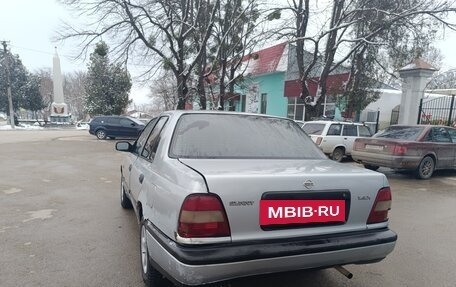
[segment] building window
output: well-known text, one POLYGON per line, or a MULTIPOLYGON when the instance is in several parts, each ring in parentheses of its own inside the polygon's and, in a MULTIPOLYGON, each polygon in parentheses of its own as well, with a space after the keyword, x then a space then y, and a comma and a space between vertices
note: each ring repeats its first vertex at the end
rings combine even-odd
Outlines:
POLYGON ((303 121, 304 119, 305 111, 305 107, 304 100, 303 100, 299 97, 288 97, 288 110, 287 117, 294 120, 298 120, 303 121))
POLYGON ((266 93, 262 93, 261 96, 261 102, 260 113, 262 114, 266 114, 267 108, 267 95, 266 93))

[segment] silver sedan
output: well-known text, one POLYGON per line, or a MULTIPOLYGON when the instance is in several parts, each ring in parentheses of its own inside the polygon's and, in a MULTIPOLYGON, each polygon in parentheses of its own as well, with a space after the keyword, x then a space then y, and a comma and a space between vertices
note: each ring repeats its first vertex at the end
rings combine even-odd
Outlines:
POLYGON ((164 113, 150 122, 135 143, 118 142, 115 147, 126 155, 121 167, 121 205, 125 208, 133 208, 140 224, 140 244, 143 279, 147 286, 162 286, 170 282, 193 286, 228 280, 239 277, 296 270, 378 262, 394 250, 397 235, 388 228, 388 211, 391 205, 391 191, 385 175, 372 171, 340 164, 327 159, 298 125, 290 119, 245 113, 172 111, 164 113))

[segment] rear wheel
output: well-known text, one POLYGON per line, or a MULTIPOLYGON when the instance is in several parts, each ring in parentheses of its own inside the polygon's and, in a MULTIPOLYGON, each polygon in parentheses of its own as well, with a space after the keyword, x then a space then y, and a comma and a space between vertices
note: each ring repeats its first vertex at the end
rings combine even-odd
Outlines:
POLYGON ((416 171, 416 174, 417 178, 422 179, 429 179, 432 175, 435 169, 435 163, 433 158, 429 156, 425 156, 420 163, 416 171))
POLYGON ((101 140, 106 139, 107 136, 105 131, 101 129, 97 131, 96 134, 97 138, 101 140))
POLYGON ((146 230, 145 221, 143 220, 141 221, 140 242, 141 268, 141 272, 146 287, 159 287, 172 286, 171 282, 164 278, 161 273, 158 272, 152 265, 149 258, 146 235, 146 230))
POLYGON ((341 162, 344 156, 345 152, 345 150, 343 148, 339 147, 337 148, 333 151, 331 158, 335 161, 340 162, 341 162))

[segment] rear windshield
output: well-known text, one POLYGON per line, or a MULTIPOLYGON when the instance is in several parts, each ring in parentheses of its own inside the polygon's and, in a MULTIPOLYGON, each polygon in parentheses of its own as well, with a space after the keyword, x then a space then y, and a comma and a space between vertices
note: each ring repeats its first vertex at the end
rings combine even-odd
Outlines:
POLYGON ((399 139, 408 140, 412 141, 417 140, 418 136, 423 132, 424 128, 425 127, 419 127, 397 126, 390 126, 383 131, 378 133, 373 137, 382 138, 386 138, 399 139))
POLYGON ((317 123, 307 123, 302 127, 306 134, 311 135, 321 135, 325 126, 325 124, 317 123))
POLYGON ((324 154, 319 150, 297 124, 290 120, 263 116, 228 114, 187 114, 180 117, 175 130, 171 145, 170 156, 177 158, 225 158, 290 159, 321 159, 325 158, 324 154))

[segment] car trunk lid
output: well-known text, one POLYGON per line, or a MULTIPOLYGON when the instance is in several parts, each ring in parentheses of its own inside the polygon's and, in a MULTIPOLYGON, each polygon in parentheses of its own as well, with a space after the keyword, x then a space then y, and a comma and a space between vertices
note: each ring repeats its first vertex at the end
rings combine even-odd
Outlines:
POLYGON ((355 151, 364 152, 373 152, 378 154, 393 155, 404 155, 407 151, 407 147, 411 143, 407 141, 393 140, 386 139, 368 138, 360 138, 356 140, 353 148, 355 151))
POLYGON ((349 164, 341 164, 328 160, 269 160, 235 159, 180 159, 181 162, 198 172, 205 178, 210 193, 215 193, 222 201, 226 211, 231 231, 232 241, 239 241, 252 240, 260 238, 267 239, 307 236, 364 230, 368 228, 366 222, 379 189, 388 185, 384 175, 355 167, 349 164), (333 214, 339 208, 338 212, 344 212, 342 221, 322 218, 313 217, 305 224, 290 222, 286 224, 276 224, 277 222, 263 222, 261 217, 265 210, 260 207, 265 203, 279 200, 283 210, 273 209, 273 213, 284 217, 285 213, 298 215, 298 208, 301 207, 300 216, 305 211, 303 207, 312 207, 312 212, 317 212, 318 206, 333 207, 333 214), (296 209, 286 211, 284 207, 296 209))

